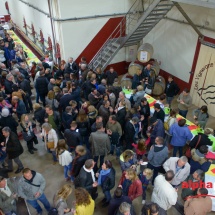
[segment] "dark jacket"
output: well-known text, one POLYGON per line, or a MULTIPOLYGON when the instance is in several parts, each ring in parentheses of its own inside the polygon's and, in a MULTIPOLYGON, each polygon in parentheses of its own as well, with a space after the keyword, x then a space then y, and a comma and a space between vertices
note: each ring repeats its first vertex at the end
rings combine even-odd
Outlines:
MULTIPOLYGON (((56 124, 58 129, 60 130, 61 128, 61 124, 62 126, 61 122, 61 118, 59 112, 55 111, 53 111, 54 119, 55 124, 56 124)), ((48 118, 48 114, 46 112, 45 114, 45 118, 48 118)))
POLYGON ((124 132, 125 137, 125 141, 130 144, 132 144, 134 142, 135 130, 134 126, 133 125, 130 121, 127 121, 125 125, 124 132))
POLYGON ((87 98, 90 93, 91 93, 92 89, 92 88, 96 88, 96 86, 89 81, 86 81, 85 86, 85 90, 84 88, 87 98))
POLYGON ((165 93, 167 97, 173 97, 179 93, 180 89, 177 84, 173 81, 171 82, 167 82, 165 90, 165 93))
POLYGON ((90 125, 89 120, 83 122, 77 121, 76 120, 77 124, 77 127, 79 130, 81 136, 88 136, 90 132, 90 125))
POLYGON ((163 110, 161 108, 159 112, 155 111, 154 112, 153 117, 157 118, 158 119, 159 119, 164 123, 165 114, 163 110))
MULTIPOLYGON (((111 168, 110 172, 105 178, 101 185, 101 187, 103 191, 103 192, 108 191, 109 191, 114 188, 115 184, 115 169, 113 168, 111 168)), ((102 169, 99 169, 98 172, 99 174, 102 169)))
POLYGON ((79 182, 79 186, 87 190, 92 197, 92 194, 96 192, 97 188, 92 186, 94 182, 93 183, 93 179, 91 173, 92 172, 86 172, 83 167, 82 167, 80 171, 78 176, 79 182))
POLYGON ((116 119, 120 124, 122 128, 123 129, 125 125, 125 119, 126 115, 127 111, 126 113, 126 108, 121 108, 123 109, 118 110, 116 115, 116 119))
POLYGON ((158 135, 159 136, 164 138, 165 134, 164 126, 162 121, 159 119, 158 118, 158 123, 152 128, 151 135, 151 143, 153 144, 155 143, 155 139, 158 135))
POLYGON ((48 85, 49 83, 46 77, 45 76, 41 76, 36 79, 35 87, 38 93, 42 95, 46 95, 48 92, 48 85))
POLYGON ((102 105, 101 105, 98 112, 98 115, 103 117, 103 123, 105 127, 109 119, 110 113, 109 108, 107 108, 102 105))
POLYGON ((45 62, 42 62, 42 64, 44 68, 45 71, 47 68, 51 68, 49 64, 45 62))
POLYGON ((92 159, 92 155, 91 155, 90 151, 87 150, 85 155, 79 156, 77 156, 73 159, 72 164, 72 169, 71 173, 73 177, 77 177, 86 160, 91 159, 92 159))
POLYGON ((140 114, 144 116, 144 120, 142 122, 143 125, 148 125, 148 118, 150 115, 150 107, 148 101, 146 105, 144 105, 140 104, 140 109, 141 107, 140 114))
POLYGON ((80 95, 81 91, 80 87, 76 87, 75 89, 72 89, 71 95, 73 96, 73 100, 75 100, 78 104, 79 105, 80 100, 81 102, 81 96, 80 95))
POLYGON ((72 95, 68 93, 68 94, 63 95, 60 100, 59 104, 59 108, 60 106, 64 112, 67 106, 70 106, 69 103, 71 100, 75 100, 74 99, 72 95))
POLYGON ((12 131, 15 133, 17 133, 17 128, 19 124, 18 125, 17 121, 10 115, 6 117, 1 117, 0 120, 0 125, 2 128, 7 127, 9 127, 11 130, 12 131))
MULTIPOLYGON (((88 99, 91 105, 96 106, 99 102, 101 98, 95 98, 95 97, 91 92, 88 96, 88 99)), ((95 96, 99 97, 101 95, 99 93, 95 96)))
POLYGON ((74 74, 78 73, 79 69, 77 64, 78 63, 74 62, 73 61, 72 66, 68 63, 67 62, 65 73, 69 73, 67 74, 74 73, 74 74))
POLYGON ((26 72, 28 71, 23 68, 19 68, 20 73, 23 74, 25 79, 29 80, 30 78, 30 76, 28 72, 26 72))
POLYGON ((32 95, 30 81, 25 79, 21 82, 20 82, 19 86, 21 90, 22 89, 26 94, 27 92, 30 97, 32 95))
MULTIPOLYGON (((19 156, 23 153, 23 148, 18 138, 18 137, 15 133, 11 131, 10 136, 9 134, 9 138, 6 145, 6 152, 8 156, 9 159, 13 159, 18 157, 19 156)), ((6 142, 6 138, 5 141, 3 142, 6 142)))
POLYGON ((67 129, 66 129, 64 133, 64 137, 68 146, 72 148, 74 148, 78 145, 81 145, 81 137, 80 133, 75 130, 67 129))
POLYGON ((116 214, 116 213, 118 209, 121 204, 121 203, 126 202, 129 204, 132 204, 132 202, 128 196, 125 196, 117 197, 114 195, 112 199, 110 201, 108 209, 108 215, 112 215, 116 214))
POLYGON ((98 87, 98 91, 102 96, 104 94, 106 90, 106 86, 102 84, 99 84, 98 87))
POLYGON ((6 79, 5 80, 4 84, 5 88, 5 94, 8 94, 6 95, 11 94, 12 94, 13 90, 12 92, 12 88, 13 82, 6 79))
POLYGON ((27 113, 25 105, 23 101, 21 100, 19 100, 18 103, 16 110, 16 113, 20 115, 25 114, 27 113))
POLYGON ((133 77, 132 82, 132 89, 136 89, 138 85, 141 85, 141 82, 140 81, 142 80, 142 76, 140 75, 135 74, 133 77))
POLYGON ((71 126, 70 126, 73 120, 74 120, 74 116, 71 114, 69 114, 65 112, 63 112, 62 115, 62 123, 64 128, 66 129, 70 129, 71 126))
POLYGON ((41 107, 39 108, 38 109, 34 111, 34 120, 35 120, 40 123, 41 126, 44 122, 45 115, 46 113, 45 109, 44 109, 41 107))
POLYGON ((208 138, 209 137, 205 134, 200 133, 194 137, 189 144, 189 145, 191 148, 191 149, 195 148, 195 147, 197 144, 198 143, 197 149, 198 149, 203 145, 210 145, 210 146, 214 143, 208 138), (201 136, 199 143, 198 142, 199 136, 201 136))
POLYGON ((107 85, 113 85, 115 77, 116 78, 118 78, 118 75, 116 71, 115 70, 112 74, 110 71, 107 71, 105 74, 105 75, 107 79, 107 85))

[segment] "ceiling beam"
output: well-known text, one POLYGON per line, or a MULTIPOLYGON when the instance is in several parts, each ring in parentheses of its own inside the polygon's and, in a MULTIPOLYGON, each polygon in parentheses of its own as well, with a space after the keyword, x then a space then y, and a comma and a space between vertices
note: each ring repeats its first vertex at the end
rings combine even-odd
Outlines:
POLYGON ((190 4, 193 5, 200 6, 208 8, 212 8, 215 9, 215 0, 170 0, 172 1, 180 3, 190 4))

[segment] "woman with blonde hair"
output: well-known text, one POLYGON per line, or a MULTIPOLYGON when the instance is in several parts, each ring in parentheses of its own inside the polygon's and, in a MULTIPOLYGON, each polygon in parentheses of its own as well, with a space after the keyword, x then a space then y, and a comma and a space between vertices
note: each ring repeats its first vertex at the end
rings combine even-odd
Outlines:
POLYGON ((49 151, 47 152, 52 153, 53 159, 53 164, 54 166, 57 162, 56 150, 58 141, 58 139, 56 131, 52 128, 52 125, 48 123, 44 123, 42 126, 42 131, 41 136, 43 139, 45 143, 45 148, 49 151))
POLYGON ((94 201, 91 197, 89 193, 83 188, 79 188, 75 189, 76 206, 75 207, 75 215, 93 215, 94 213, 95 202, 94 201))
POLYGON ((136 171, 134 169, 130 168, 123 172, 122 176, 119 183, 119 188, 120 186, 123 190, 123 193, 124 195, 129 197, 131 200, 132 201, 138 197, 142 195, 142 184, 137 175, 136 171))
POLYGON ((46 100, 46 104, 53 108, 53 110, 57 110, 59 105, 59 101, 58 103, 57 99, 55 99, 55 92, 52 90, 50 90, 47 95, 46 100))
POLYGON ((135 153, 131 150, 125 150, 120 156, 120 160, 121 170, 124 171, 132 166, 135 168, 135 164, 137 163, 137 158, 135 153))
POLYGON ((72 163, 72 157, 70 153, 67 149, 66 143, 64 139, 60 139, 58 142, 57 151, 56 149, 58 160, 59 160, 59 164, 64 167, 64 177, 66 181, 69 181, 70 180, 70 176, 68 175, 68 171, 70 171, 72 163))
POLYGON ((88 116, 90 124, 91 127, 92 125, 96 120, 96 118, 98 114, 98 110, 92 105, 91 104, 88 108, 88 116))
POLYGON ((33 129, 34 128, 36 127, 36 124, 32 123, 29 118, 29 115, 27 114, 23 114, 21 117, 21 121, 20 126, 22 127, 23 131, 23 138, 27 143, 28 151, 32 154, 34 154, 35 153, 33 152, 38 150, 33 146, 33 142, 35 144, 38 144, 38 141, 33 129))
POLYGON ((57 209, 58 215, 74 215, 74 209, 70 208, 68 208, 67 202, 66 202, 69 196, 71 195, 72 191, 72 186, 69 184, 65 184, 61 189, 57 192, 54 198, 54 207, 57 209))

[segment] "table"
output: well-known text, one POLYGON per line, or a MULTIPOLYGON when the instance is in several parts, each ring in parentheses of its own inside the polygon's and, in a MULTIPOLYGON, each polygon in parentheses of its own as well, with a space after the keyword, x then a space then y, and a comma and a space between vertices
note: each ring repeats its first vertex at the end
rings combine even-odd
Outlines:
MULTIPOLYGON (((204 132, 203 129, 202 129, 197 126, 192 122, 187 119, 186 120, 186 124, 193 135, 193 137, 197 135, 198 133, 202 133, 204 132)), ((148 104, 149 102, 151 116, 154 112, 154 104, 158 101, 149 95, 147 94, 145 94, 144 97, 147 98, 148 104)), ((129 89, 123 89, 123 91, 128 99, 130 98, 133 93, 133 90, 129 89)), ((213 135, 209 135, 209 139, 213 142, 212 148, 214 152, 215 150, 215 137, 213 135)), ((164 113, 165 111, 165 121, 168 117, 168 108, 165 108, 164 113)), ((177 121, 178 120, 184 117, 180 116, 182 115, 177 114, 176 119, 177 117, 177 121)))
POLYGON ((24 51, 27 52, 28 57, 27 60, 28 65, 31 65, 32 62, 36 62, 36 63, 40 61, 34 54, 30 49, 31 48, 28 48, 22 40, 16 35, 14 31, 10 30, 8 31, 7 31, 10 35, 13 40, 14 40, 15 44, 16 45, 20 45, 22 46, 24 51))

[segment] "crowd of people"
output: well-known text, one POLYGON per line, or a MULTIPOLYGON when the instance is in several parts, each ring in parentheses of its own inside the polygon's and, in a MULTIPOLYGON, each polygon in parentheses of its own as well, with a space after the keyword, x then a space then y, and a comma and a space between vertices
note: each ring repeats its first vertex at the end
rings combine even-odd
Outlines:
MULTIPOLYGON (((167 215, 167 210, 174 206, 180 214, 191 215, 205 215, 212 210, 212 199, 207 196, 208 190, 204 187, 198 187, 194 190, 182 187, 181 199, 177 193, 182 183, 190 181, 200 183, 204 180, 204 173, 208 171, 213 159, 208 157, 208 152, 212 143, 208 136, 214 133, 211 129, 205 127, 208 119, 207 106, 203 106, 193 112, 194 123, 204 129, 204 133, 200 133, 193 138, 184 118, 176 119, 177 111, 171 108, 168 118, 165 114, 165 107, 172 108, 172 100, 181 91, 170 75, 164 93, 155 104, 153 113, 145 96, 146 92, 150 93, 154 85, 154 77, 151 71, 151 64, 146 65, 143 71, 139 70, 134 76, 132 84, 133 94, 128 99, 120 86, 117 72, 112 67, 104 73, 99 67, 94 71, 88 67, 87 60, 83 56, 78 64, 70 57, 67 62, 61 60, 58 70, 54 70, 52 58, 41 58, 39 63, 28 64, 28 57, 22 47, 15 45, 13 40, 9 34, 5 32, 4 38, 0 38, 0 49, 4 55, 1 59, 0 68, 1 76, 0 109, 1 114, 0 123, 1 128, 0 165, 0 202, 1 214, 11 215, 16 213, 16 204, 18 197, 24 198, 40 215, 44 212, 38 202, 42 203, 48 214, 87 215, 93 215, 96 207, 95 202, 98 196, 98 187, 100 186, 103 194, 102 207, 107 209, 107 215, 167 215), (46 180, 43 175, 24 164, 19 157, 24 152, 20 139, 27 143, 28 155, 32 156, 37 150, 37 144, 43 144, 47 152, 51 153, 54 166, 58 163, 63 166, 65 183, 55 194, 53 202, 49 201, 45 194, 46 180), (17 165, 16 174, 23 173, 16 184, 13 178, 7 178, 7 172, 13 172, 13 160, 17 165), (117 169, 121 169, 121 178, 116 181, 116 173, 117 169), (67 201, 72 193, 75 197, 75 202, 67 201), (148 196, 147 189, 150 185, 152 189, 152 194, 148 196), (113 165, 115 158, 119 166, 113 165), (31 101, 34 94, 37 101, 31 101), (41 134, 35 133, 38 128, 41 134), (113 196, 110 194, 115 188, 113 196), (18 126, 22 132, 18 132, 18 126)), ((177 98, 179 114, 185 118, 192 100, 188 89, 183 89, 177 98)))

